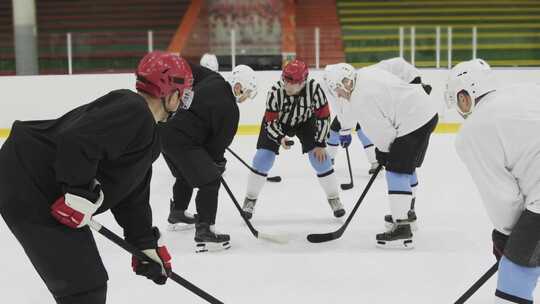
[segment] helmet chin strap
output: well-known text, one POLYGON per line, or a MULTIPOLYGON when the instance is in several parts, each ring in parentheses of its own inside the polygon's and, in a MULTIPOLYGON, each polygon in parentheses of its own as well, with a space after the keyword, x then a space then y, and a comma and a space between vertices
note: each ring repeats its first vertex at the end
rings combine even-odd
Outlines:
POLYGON ((165 120, 166 121, 170 119, 176 112, 177 111, 169 111, 166 106, 166 101, 165 97, 162 97, 161 100, 162 105, 164 110, 168 115, 165 120))

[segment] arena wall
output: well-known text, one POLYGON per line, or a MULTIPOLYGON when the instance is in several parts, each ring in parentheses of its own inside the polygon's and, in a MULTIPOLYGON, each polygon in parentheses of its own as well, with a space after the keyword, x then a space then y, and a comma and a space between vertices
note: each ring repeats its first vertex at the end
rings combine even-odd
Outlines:
MULTIPOLYGON (((86 74, 84 75, 26 76, 10 76, 0 77, 0 87, 2 91, 0 117, 0 135, 6 136, 14 120, 30 120, 55 118, 73 108, 90 101, 112 90, 120 88, 134 89, 134 74, 86 74)), ((241 118, 239 134, 253 134, 257 131, 265 106, 266 92, 280 76, 280 71, 258 71, 259 93, 254 101, 240 105, 241 118)), ((439 104, 441 123, 437 130, 441 132, 455 132, 462 119, 452 110, 447 110, 443 98, 444 86, 448 71, 444 69, 422 69, 423 79, 433 86, 432 101, 439 104)), ((495 73, 500 82, 506 84, 525 82, 540 82, 540 68, 512 69, 496 69, 495 73)), ((322 71, 311 71, 311 76, 318 79, 322 78, 322 71)), ((228 77, 228 72, 223 72, 224 77, 228 77)))

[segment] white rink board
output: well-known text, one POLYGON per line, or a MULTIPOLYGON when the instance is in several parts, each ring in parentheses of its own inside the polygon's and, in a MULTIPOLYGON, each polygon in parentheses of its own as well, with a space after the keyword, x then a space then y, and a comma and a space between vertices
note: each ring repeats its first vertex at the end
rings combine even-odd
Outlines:
MULTIPOLYGON (((0 100, 0 129, 10 128, 14 120, 27 120, 55 118, 75 107, 93 100, 112 90, 121 88, 134 89, 135 78, 133 74, 87 74, 85 75, 26 76, 8 76, 0 77, 0 86, 2 93, 0 100)), ((266 93, 270 88, 280 77, 280 71, 258 71, 259 93, 254 101, 241 105, 240 109, 241 115, 240 125, 256 125, 260 124, 266 101, 266 93)), ((461 122, 459 116, 453 111, 447 111, 444 105, 443 96, 444 88, 448 70, 423 69, 422 73, 426 83, 430 83, 433 87, 432 95, 434 102, 438 102, 440 106, 441 122, 461 122)), ((506 84, 522 82, 540 82, 540 69, 496 69, 495 72, 502 83, 506 84)), ((311 76, 320 80, 323 72, 319 70, 311 70, 311 76)), ((223 75, 227 77, 229 73, 224 71, 223 75)))

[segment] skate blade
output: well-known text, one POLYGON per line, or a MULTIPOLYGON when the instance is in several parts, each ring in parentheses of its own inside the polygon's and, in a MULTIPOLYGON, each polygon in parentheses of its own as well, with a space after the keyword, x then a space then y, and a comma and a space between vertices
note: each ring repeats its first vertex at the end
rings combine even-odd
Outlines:
POLYGON ((226 250, 230 248, 231 246, 229 241, 221 243, 205 242, 196 242, 196 253, 211 252, 216 252, 226 250))
POLYGON ((377 240, 376 246, 379 248, 388 249, 413 249, 414 247, 414 243, 412 239, 399 239, 401 240, 389 241, 385 241, 377 240))
POLYGON ((178 223, 174 224, 169 223, 167 229, 169 231, 183 231, 190 230, 195 228, 195 224, 178 223))
MULTIPOLYGON (((416 231, 418 230, 418 226, 415 220, 414 222, 410 222, 411 227, 411 231, 415 232, 416 231)), ((388 222, 385 222, 385 227, 387 230, 388 231, 392 230, 393 226, 393 224, 388 222)))

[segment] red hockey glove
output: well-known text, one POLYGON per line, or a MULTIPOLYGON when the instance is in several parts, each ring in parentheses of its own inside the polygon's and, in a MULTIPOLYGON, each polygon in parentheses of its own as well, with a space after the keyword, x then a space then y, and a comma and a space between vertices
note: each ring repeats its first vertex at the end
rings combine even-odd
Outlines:
POLYGON ((72 228, 80 228, 86 226, 89 222, 92 216, 103 203, 104 197, 100 184, 96 181, 94 181, 89 190, 79 189, 67 189, 66 194, 57 199, 51 207, 51 215, 61 223, 72 228))

